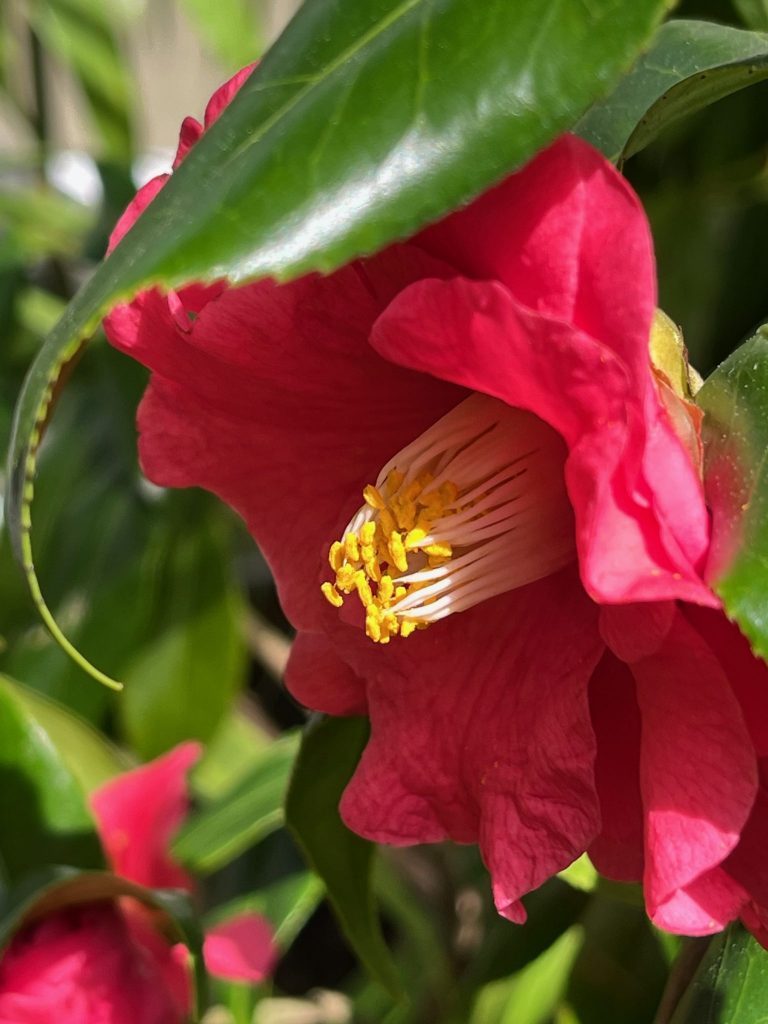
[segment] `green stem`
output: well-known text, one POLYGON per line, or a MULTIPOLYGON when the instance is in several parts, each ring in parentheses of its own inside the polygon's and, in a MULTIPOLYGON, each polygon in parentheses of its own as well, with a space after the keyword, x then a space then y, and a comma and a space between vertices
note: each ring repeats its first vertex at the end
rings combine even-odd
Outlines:
POLYGON ((235 1024, 251 1024, 254 1006, 253 1005, 253 992, 250 985, 245 984, 231 983, 228 1002, 235 1024))
POLYGON ((29 25, 29 38, 30 60, 32 74, 33 96, 32 126, 37 140, 38 156, 38 168, 41 179, 45 182, 45 167, 49 149, 49 136, 50 122, 45 61, 45 53, 39 37, 34 29, 29 25))

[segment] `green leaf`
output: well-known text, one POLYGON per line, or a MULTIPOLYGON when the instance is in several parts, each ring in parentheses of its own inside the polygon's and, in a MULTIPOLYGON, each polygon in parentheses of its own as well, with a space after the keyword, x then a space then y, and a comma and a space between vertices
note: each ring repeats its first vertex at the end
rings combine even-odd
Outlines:
POLYGON ((13 881, 38 868, 54 863, 71 864, 81 868, 101 868, 104 864, 103 854, 82 790, 46 732, 8 685, 1 685, 0 692, 0 818, 5 825, 0 832, 0 877, 13 881))
POLYGON ((583 916, 589 897, 582 891, 574 888, 557 878, 553 878, 536 890, 525 897, 525 908, 529 918, 523 928, 510 927, 508 922, 500 917, 494 907, 487 908, 483 931, 483 945, 468 966, 461 979, 462 999, 463 1005, 469 1006, 474 993, 489 982, 505 978, 521 970, 538 957, 583 916))
POLYGON ((652 48, 642 56, 609 97, 592 108, 579 123, 575 131, 615 161, 624 160, 643 149, 665 128, 682 118, 728 95, 768 77, 768 36, 707 22, 676 20, 667 23, 660 30, 652 48))
POLYGON ((587 893, 591 892, 596 888, 599 878, 598 874, 587 854, 584 853, 566 868, 558 873, 557 877, 564 881, 574 888, 587 893))
POLYGON ((181 942, 190 950, 195 968, 196 1010, 200 1008, 206 988, 206 978, 202 954, 202 932, 188 895, 180 890, 150 890, 111 873, 103 871, 80 871, 71 867, 53 867, 30 874, 17 885, 0 894, 0 948, 6 945, 17 931, 27 924, 68 907, 85 903, 131 896, 158 913, 158 924, 172 942, 181 942))
POLYGON ((569 979, 567 1001, 584 1024, 601 1021, 629 1024, 649 1024, 661 998, 668 974, 667 964, 642 906, 636 906, 614 899, 598 890, 591 898, 580 923, 584 931, 584 942, 579 952, 569 979))
POLYGON ((188 818, 173 843, 173 852, 176 857, 197 873, 210 872, 226 864, 250 846, 280 826, 283 821, 283 803, 290 774, 299 745, 299 733, 287 735, 272 743, 259 758, 256 764, 233 789, 188 818))
POLYGON ((132 766, 128 759, 91 725, 62 705, 25 686, 0 675, 0 692, 7 690, 26 710, 33 719, 42 726, 69 770, 85 792, 90 794, 96 788, 132 766))
MULTIPOLYGON (((8 252, 10 242, 16 248, 16 257, 31 261, 53 256, 73 258, 80 251, 85 233, 93 227, 94 213, 71 199, 43 185, 33 188, 17 188, 0 191, 0 222, 3 226, 4 248, 8 252)), ((4 261, 0 252, 0 265, 4 261)))
POLYGON ((196 276, 242 280, 260 276, 292 277, 312 269, 328 270, 405 234, 465 201, 520 164, 573 122, 595 97, 606 91, 647 39, 667 5, 661 0, 638 0, 627 6, 608 0, 562 0, 542 19, 539 0, 487 0, 483 5, 468 5, 462 0, 314 0, 304 6, 217 123, 191 153, 89 292, 126 292, 156 280, 172 285, 196 276))
POLYGON ((768 464, 768 327, 761 327, 755 336, 740 347, 711 374, 695 398, 705 413, 703 432, 705 451, 705 491, 712 514, 712 538, 708 571, 714 589, 721 598, 728 616, 735 620, 749 639, 756 653, 768 659, 768 481, 766 475, 768 464))
POLYGON ((218 0, 214 5, 208 0, 181 0, 182 6, 198 30, 201 42, 215 54, 232 73, 253 61, 263 48, 263 38, 260 24, 252 0, 218 0))
POLYGON ((583 937, 581 929, 576 925, 566 932, 548 949, 529 965, 512 978, 493 983, 481 990, 470 1020, 470 1024, 548 1024, 562 999, 570 972, 580 947, 583 937))
POLYGON ((261 914, 268 919, 274 930, 274 940, 281 951, 287 950, 318 905, 324 894, 324 888, 320 879, 308 872, 300 872, 263 887, 257 891, 216 908, 206 916, 206 926, 213 926, 243 913, 252 912, 261 914))
POLYGON ((368 720, 357 718, 328 718, 316 721, 306 729, 286 800, 286 823, 303 852, 309 866, 322 880, 347 940, 369 973, 395 998, 400 998, 400 987, 390 953, 383 939, 374 899, 372 872, 375 846, 347 830, 339 817, 338 804, 342 793, 354 770, 368 736, 368 720))
POLYGON ((232 581, 230 534, 216 515, 206 515, 194 496, 179 495, 180 522, 173 516, 162 523, 145 557, 149 576, 154 577, 156 592, 152 618, 157 632, 135 655, 125 671, 126 688, 120 703, 121 718, 130 744, 145 759, 151 759, 189 737, 205 742, 214 734, 242 684, 245 665, 245 649, 241 626, 242 600, 232 581), (189 511, 199 514, 189 522, 189 511))
MULTIPOLYGON (((36 452, 43 434, 56 381, 111 304, 156 281, 169 286, 200 277, 242 281, 268 275, 282 280, 312 270, 326 271, 403 236, 467 200, 519 165, 572 123, 617 80, 660 20, 668 1, 561 0, 542 13, 540 0, 491 0, 470 4, 463 0, 313 0, 302 8, 227 110, 193 150, 128 235, 86 285, 46 343, 28 377, 17 409, 6 510, 16 550, 43 620, 62 645, 78 659, 45 604, 35 575, 29 529, 36 452)), ((101 682, 115 683, 85 664, 101 682)))
POLYGON ((248 703, 243 701, 225 716, 218 729, 206 746, 202 760, 193 768, 192 777, 193 790, 204 800, 208 802, 224 797, 260 762, 274 740, 250 713, 248 703))
POLYGON ((741 16, 745 24, 750 28, 760 31, 768 31, 768 0, 733 0, 734 5, 741 16))
POLYGON ((768 954, 740 924, 732 924, 725 932, 713 939, 695 976, 672 1017, 671 1024, 768 1024, 768 954))

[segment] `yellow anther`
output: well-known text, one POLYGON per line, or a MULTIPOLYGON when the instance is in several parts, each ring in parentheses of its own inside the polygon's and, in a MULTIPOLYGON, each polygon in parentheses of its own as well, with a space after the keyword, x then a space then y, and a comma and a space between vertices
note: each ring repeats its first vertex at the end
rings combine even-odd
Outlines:
POLYGON ((354 584, 363 606, 366 609, 373 604, 373 596, 371 588, 365 573, 361 570, 357 570, 354 574, 354 584))
POLYGON ((344 541, 344 547, 346 559, 350 562, 356 562, 360 560, 359 540, 357 534, 350 532, 346 534, 344 541))
POLYGON ((442 513, 443 509, 443 502, 438 491, 432 491, 427 494, 420 495, 418 499, 418 504, 433 518, 442 513))
POLYGON ((381 579, 381 569, 376 554, 375 549, 366 545, 363 548, 363 566, 369 578, 377 582, 381 579))
POLYGON ((399 529, 407 531, 414 527, 416 520, 417 510, 414 501, 409 499, 399 497, 392 500, 391 505, 392 510, 396 518, 399 529))
POLYGON ((443 558, 450 558, 452 555, 452 545, 446 542, 436 542, 423 548, 424 552, 429 556, 433 556, 443 558))
POLYGON ((426 530, 423 527, 417 526, 409 531, 405 538, 404 542, 406 549, 411 549, 418 548, 421 544, 421 543, 428 534, 426 530))
POLYGON ((401 583, 398 577, 418 568, 433 568, 442 565, 452 557, 451 543, 438 540, 425 546, 425 541, 436 536, 433 524, 445 513, 447 503, 455 502, 459 489, 450 482, 428 492, 434 481, 433 473, 425 469, 404 487, 405 475, 398 469, 390 471, 382 485, 368 484, 363 490, 363 523, 357 531, 349 530, 342 539, 329 545, 328 561, 336 575, 335 583, 322 583, 322 594, 336 608, 343 604, 345 595, 356 592, 365 611, 365 632, 373 642, 385 644, 398 635, 406 637, 429 624, 418 617, 404 619, 394 608, 406 597, 428 586, 429 582, 401 583), (409 554, 423 553, 409 566, 409 554))
POLYGON ((408 562, 402 536, 399 532, 393 531, 389 538, 388 546, 392 561, 398 570, 403 573, 407 572, 408 568, 408 562))
POLYGON ((336 587, 345 593, 351 593, 355 586, 355 571, 352 566, 345 563, 337 573, 336 583, 336 587))
POLYGON ((388 637, 397 635, 399 631, 399 621, 397 617, 394 613, 383 614, 381 621, 388 637))
POLYGON ((390 575, 385 575, 380 579, 377 597, 383 606, 387 606, 391 601, 395 591, 393 580, 390 575))
POLYGON ((396 469, 391 470, 386 479, 386 487, 388 495, 391 497, 398 491, 404 480, 404 473, 396 469))
POLYGON ((414 502, 423 489, 423 485, 419 478, 412 481, 404 491, 402 497, 408 502, 414 502))
POLYGON ((330 582, 324 582, 321 587, 321 591, 331 605, 338 608, 343 605, 343 598, 336 588, 330 582))
POLYGON ((386 506, 385 500, 379 490, 374 485, 367 485, 364 489, 363 494, 363 498, 367 505, 373 509, 378 510, 383 510, 386 506))
POLYGON ((381 529, 385 538, 389 536, 392 532, 397 530, 397 524, 394 517, 387 507, 380 512, 378 518, 381 529))
POLYGON ((344 561, 345 553, 345 549, 343 544, 337 541, 335 541, 331 546, 329 552, 329 563, 332 569, 337 572, 341 569, 344 561))
POLYGON ((450 481, 446 481, 439 489, 439 494, 442 501, 445 505, 451 505, 455 503, 459 493, 459 490, 456 484, 450 481))
POLYGON ((381 627, 377 610, 374 606, 370 606, 367 612, 365 626, 366 635, 375 642, 380 642, 382 635, 381 627))

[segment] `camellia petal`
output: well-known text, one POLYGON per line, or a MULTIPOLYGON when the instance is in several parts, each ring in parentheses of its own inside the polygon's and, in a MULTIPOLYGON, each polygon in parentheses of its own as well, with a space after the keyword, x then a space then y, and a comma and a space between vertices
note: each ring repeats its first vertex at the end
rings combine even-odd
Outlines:
MULTIPOLYGON (((660 523, 642 472, 643 447, 634 422, 639 415, 634 383, 625 364, 604 345, 566 323, 549 319, 521 307, 502 285, 457 279, 450 281, 422 281, 401 293, 376 323, 371 342, 387 359, 497 397, 513 406, 531 410, 560 432, 570 449, 565 476, 576 517, 580 565, 586 588, 599 601, 657 600, 674 596, 713 606, 718 603, 666 523, 660 523)), ((682 479, 676 484, 680 507, 690 520, 691 535, 696 536, 707 517, 700 482, 682 479)), ((672 437, 670 447, 684 453, 681 443, 672 437)))
POLYGON ((139 317, 129 346, 121 333, 115 340, 157 371, 139 414, 141 463, 151 480, 165 486, 204 486, 221 497, 243 515, 275 572, 283 605, 297 627, 317 631, 331 611, 317 594, 329 544, 357 506, 373 470, 465 396, 459 388, 397 367, 381 358, 366 343, 371 326, 392 295, 424 272, 434 274, 440 266, 419 251, 403 247, 359 268, 350 266, 325 279, 310 277, 280 287, 267 282, 225 292, 204 308, 188 333, 181 330, 158 295, 150 314, 139 317))
POLYGON ((655 266, 649 226, 639 200, 624 178, 595 150, 574 136, 563 136, 516 173, 466 207, 424 231, 415 241, 434 255, 456 267, 464 278, 501 282, 519 304, 550 319, 565 321, 602 343, 628 366, 633 377, 648 378, 647 343, 656 302, 655 266), (620 243, 621 260, 615 257, 620 243))
POLYGON ((768 665, 752 653, 748 642, 735 623, 729 622, 725 615, 708 609, 687 605, 682 607, 683 614, 703 638, 720 663, 739 702, 758 758, 768 758, 768 665))
POLYGON ((709 935, 720 931, 741 914, 748 902, 747 891, 725 871, 718 867, 706 872, 684 887, 675 891, 669 898, 654 911, 653 919, 656 926, 672 932, 694 936, 709 935))
POLYGON ((193 886, 192 878, 170 856, 170 842, 186 816, 189 805, 186 774, 201 755, 201 746, 190 741, 180 745, 162 757, 121 775, 103 785, 92 796, 92 806, 98 822, 100 836, 114 871, 123 877, 147 887, 176 887, 191 890, 193 886))
MULTIPOLYGON (((635 678, 642 721, 640 780, 646 819, 645 844, 645 890, 649 912, 654 921, 659 914, 665 928, 686 933, 694 923, 698 934, 702 928, 687 916, 690 908, 686 900, 678 901, 678 891, 685 889, 711 869, 720 865, 737 844, 757 794, 757 771, 755 755, 741 710, 720 664, 703 639, 679 612, 655 651, 645 654, 629 666, 635 678), (675 920, 671 911, 676 904, 683 915, 675 920)), ((641 620, 649 612, 642 606, 635 606, 634 615, 641 620)), ((625 615, 625 628, 631 628, 625 615)))
POLYGON ((600 805, 601 831, 589 849, 589 855, 599 872, 617 881, 640 881, 643 876, 644 859, 643 854, 644 819, 639 777, 641 730, 640 714, 636 696, 634 679, 629 669, 610 652, 606 652, 592 677, 590 684, 590 710, 597 743, 595 781, 600 805))
POLYGON ((294 640, 285 674, 286 685, 295 698, 303 704, 325 713, 335 715, 361 715, 367 712, 366 685, 339 656, 325 634, 301 632, 294 640))
POLYGON ((273 968, 277 953, 273 940, 273 932, 267 921, 259 914, 241 914, 217 925, 207 931, 204 943, 204 957, 207 970, 213 975, 228 980, 249 982, 255 984, 267 977, 273 968))
POLYGON ((594 630, 595 608, 584 596, 571 569, 487 602, 462 614, 460 630, 447 620, 384 651, 362 640, 344 647, 355 671, 367 678, 372 735, 357 772, 342 800, 342 814, 350 827, 374 840, 398 844, 453 838, 461 842, 478 842, 494 879, 494 896, 499 910, 517 921, 525 917, 518 899, 578 856, 599 830, 599 818, 593 783, 594 738, 588 714, 587 683, 602 650, 594 630), (475 657, 481 641, 484 657, 475 657))

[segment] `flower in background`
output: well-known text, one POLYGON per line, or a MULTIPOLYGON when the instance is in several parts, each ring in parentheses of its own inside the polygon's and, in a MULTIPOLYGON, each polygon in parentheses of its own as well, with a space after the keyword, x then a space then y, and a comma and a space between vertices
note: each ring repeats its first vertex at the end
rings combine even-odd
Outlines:
MULTIPOLYGON (((92 804, 100 835, 112 869, 117 875, 148 888, 181 888, 194 895, 196 887, 193 879, 173 858, 170 848, 172 839, 189 812, 187 773, 200 756, 201 746, 187 741, 164 755, 108 782, 93 793, 92 804)), ((254 913, 244 913, 231 918, 207 931, 203 951, 206 968, 213 975, 228 980, 258 983, 268 976, 274 964, 275 952, 270 925, 262 916, 254 913)))
MULTIPOLYGON (((60 910, 21 929, 0 960, 0 1024, 131 1024, 181 1024, 188 1019, 191 1001, 188 953, 183 944, 170 945, 156 928, 152 912, 131 897, 115 902, 90 903, 60 910)), ((199 744, 185 743, 158 759, 113 779, 95 792, 92 801, 102 842, 115 874, 148 888, 182 888, 194 894, 194 880, 171 858, 170 842, 188 812, 187 772, 201 754, 199 744)), ((269 975, 276 954, 268 921, 257 914, 241 914, 208 931, 203 945, 206 968, 219 978, 256 983, 269 975)))
POLYGON ((171 947, 139 913, 126 912, 126 908, 106 902, 62 909, 28 926, 15 936, 0 960, 0 1024, 148 1024, 185 1024, 190 1006, 186 950, 171 947))
MULTIPOLYGON (((478 842, 492 876, 497 909, 515 921, 525 920, 520 898, 587 850, 610 878, 644 881, 648 913, 660 927, 706 935, 741 914, 759 934, 768 904, 768 875, 763 856, 768 810, 760 776, 768 748, 768 671, 725 618, 706 580, 710 525, 700 477, 700 418, 690 398, 684 357, 660 343, 674 331, 657 315, 653 245, 644 212, 627 182, 590 146, 567 135, 475 202, 408 241, 322 277, 313 274, 286 284, 195 283, 165 295, 150 289, 112 312, 105 324, 110 340, 154 371, 139 413, 141 462, 149 478, 163 486, 203 486, 241 513, 272 566, 286 612, 298 631, 287 673, 288 687, 304 704, 332 714, 369 714, 372 737, 342 801, 342 814, 350 827, 373 840, 397 844, 439 841, 478 842)), ((157 178, 141 191, 116 228, 116 242, 165 182, 157 178)), ((241 74, 211 100, 206 127, 245 79, 241 74)), ((200 133, 183 127, 178 160, 200 133)))

